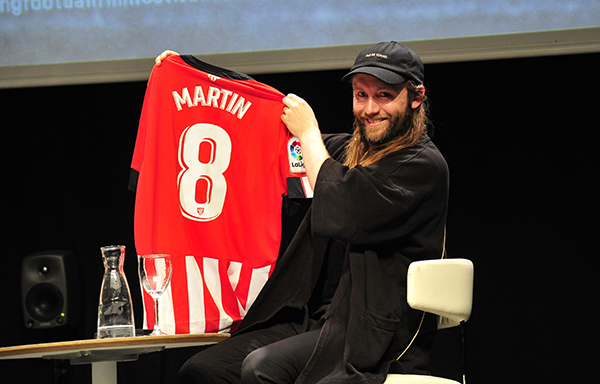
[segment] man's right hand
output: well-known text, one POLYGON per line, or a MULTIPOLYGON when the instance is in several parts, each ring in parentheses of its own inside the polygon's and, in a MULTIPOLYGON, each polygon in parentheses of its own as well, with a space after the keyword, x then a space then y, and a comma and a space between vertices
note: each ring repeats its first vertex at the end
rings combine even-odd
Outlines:
POLYGON ((160 55, 156 57, 155 61, 155 65, 158 66, 160 66, 164 60, 168 57, 172 55, 180 55, 177 52, 169 50, 165 50, 165 51, 160 54, 160 55))

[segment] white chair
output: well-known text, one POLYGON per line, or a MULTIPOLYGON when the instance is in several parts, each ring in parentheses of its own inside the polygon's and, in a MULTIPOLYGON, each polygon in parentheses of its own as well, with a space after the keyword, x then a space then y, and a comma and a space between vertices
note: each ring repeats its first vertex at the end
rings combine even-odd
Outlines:
MULTIPOLYGON (((470 260, 462 259, 437 259, 413 262, 409 266, 407 281, 407 301, 411 308, 439 315, 438 329, 442 329, 460 325, 468 320, 471 314, 473 291, 473 277, 474 271, 473 264, 470 260)), ((389 374, 384 384, 461 384, 456 381, 444 378, 424 375, 396 374, 389 374)), ((467 382, 463 373, 463 384, 467 382)))

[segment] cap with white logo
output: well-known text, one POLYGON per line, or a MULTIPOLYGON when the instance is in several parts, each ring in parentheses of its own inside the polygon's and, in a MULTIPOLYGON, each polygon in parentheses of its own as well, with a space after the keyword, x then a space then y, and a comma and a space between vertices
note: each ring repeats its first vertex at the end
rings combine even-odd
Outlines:
POLYGON ((362 50, 355 60, 354 64, 349 73, 342 78, 343 81, 349 80, 355 74, 362 73, 371 75, 388 84, 399 84, 411 80, 418 84, 424 84, 424 67, 421 59, 416 53, 407 47, 394 41, 388 42, 377 43, 362 50))

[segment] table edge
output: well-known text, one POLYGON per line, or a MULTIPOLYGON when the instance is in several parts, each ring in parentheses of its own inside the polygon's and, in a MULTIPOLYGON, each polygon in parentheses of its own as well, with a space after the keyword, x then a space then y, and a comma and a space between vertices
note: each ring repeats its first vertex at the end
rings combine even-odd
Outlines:
POLYGON ((225 333, 213 333, 209 334, 197 334, 154 336, 142 336, 104 339, 91 339, 48 343, 32 344, 7 347, 0 348, 0 359, 13 359, 30 355, 33 357, 41 356, 58 352, 65 352, 81 350, 95 350, 119 348, 125 348, 149 346, 163 346, 166 348, 177 348, 200 345, 215 344, 229 338, 231 334, 225 333))

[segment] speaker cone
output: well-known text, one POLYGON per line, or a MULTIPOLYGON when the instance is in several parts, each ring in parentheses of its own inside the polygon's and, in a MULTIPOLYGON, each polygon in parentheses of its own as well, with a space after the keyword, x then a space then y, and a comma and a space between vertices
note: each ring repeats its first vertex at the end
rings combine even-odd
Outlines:
POLYGON ((62 311, 64 302, 62 293, 54 285, 43 283, 35 286, 28 292, 26 299, 26 306, 27 310, 34 319, 41 322, 48 322, 58 317, 62 311))

